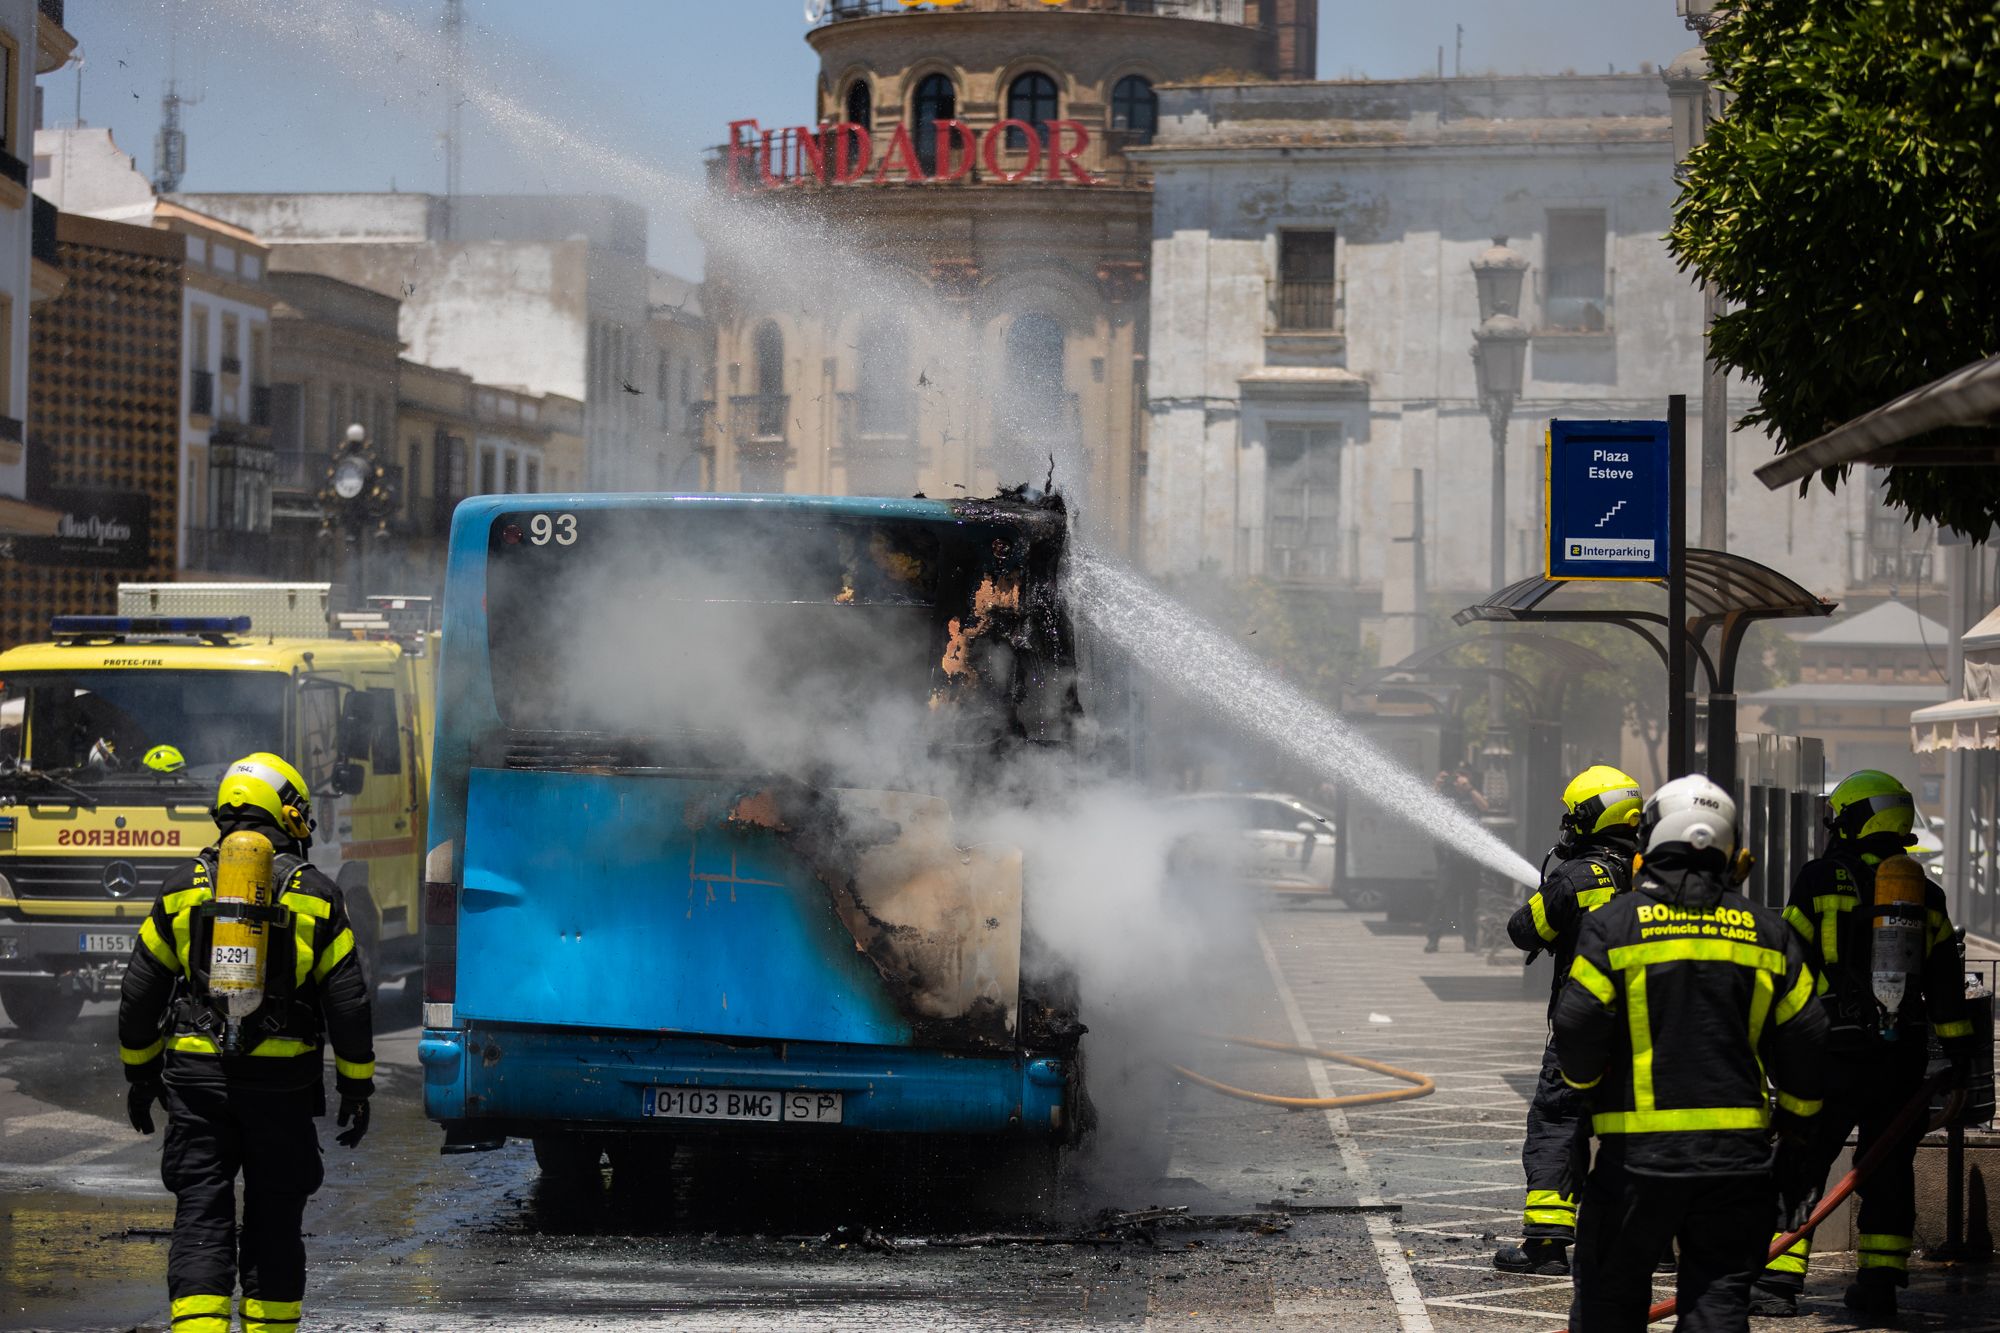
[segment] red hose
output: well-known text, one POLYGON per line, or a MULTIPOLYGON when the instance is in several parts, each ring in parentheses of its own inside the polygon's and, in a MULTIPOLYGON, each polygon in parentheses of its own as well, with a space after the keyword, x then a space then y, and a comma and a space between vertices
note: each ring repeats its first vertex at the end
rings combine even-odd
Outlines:
MULTIPOLYGON (((1773 1241, 1766 1258, 1767 1263, 1813 1232, 1881 1163, 1889 1152, 1902 1139, 1912 1123, 1927 1107, 1931 1096, 1945 1078, 1942 1074, 1926 1081, 1909 1103, 1903 1107, 1871 1149, 1823 1198, 1810 1214, 1805 1224, 1773 1241)), ((1677 1299, 1669 1298, 1649 1308, 1646 1322, 1650 1324, 1672 1316, 1676 1311, 1677 1299)))

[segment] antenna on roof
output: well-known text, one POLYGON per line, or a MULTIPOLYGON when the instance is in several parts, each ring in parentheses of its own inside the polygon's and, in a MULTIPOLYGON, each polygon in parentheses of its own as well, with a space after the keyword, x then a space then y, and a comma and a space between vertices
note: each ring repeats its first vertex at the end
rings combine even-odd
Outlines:
POLYGON ((181 123, 181 108, 199 104, 199 97, 183 97, 179 91, 177 63, 177 31, 170 38, 169 72, 162 98, 162 122, 155 141, 153 187, 162 196, 178 191, 186 170, 186 136, 181 123))

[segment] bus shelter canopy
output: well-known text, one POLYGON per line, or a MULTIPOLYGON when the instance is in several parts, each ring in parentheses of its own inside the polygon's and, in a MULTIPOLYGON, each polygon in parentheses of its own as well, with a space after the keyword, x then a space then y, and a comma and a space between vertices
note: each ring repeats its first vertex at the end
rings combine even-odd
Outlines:
POLYGON ((1770 489, 1805 480, 1816 472, 1863 462, 1876 465, 1989 466, 2000 462, 2000 434, 1940 445, 1925 438, 1939 429, 2000 424, 2000 355, 1971 364, 1909 392, 1757 467, 1754 474, 1770 489))
MULTIPOLYGON (((1743 634, 1755 621, 1829 615, 1837 604, 1815 595, 1782 573, 1740 555, 1692 547, 1685 552, 1685 573, 1690 619, 1684 628, 1713 690, 1734 690, 1735 659, 1743 634), (1721 628, 1721 643, 1712 655, 1705 643, 1709 630, 1721 628)), ((1624 626, 1646 638, 1663 660, 1667 657, 1663 583, 1646 580, 1663 594, 1658 598, 1636 591, 1641 581, 1555 580, 1537 574, 1509 585, 1453 615, 1455 623, 1608 623, 1624 626)))

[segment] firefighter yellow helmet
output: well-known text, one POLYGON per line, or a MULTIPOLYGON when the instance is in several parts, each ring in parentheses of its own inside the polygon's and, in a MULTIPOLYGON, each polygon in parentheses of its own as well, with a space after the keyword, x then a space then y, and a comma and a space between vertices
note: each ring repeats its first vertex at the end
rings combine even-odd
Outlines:
POLYGON ((153 747, 146 752, 142 761, 146 768, 165 774, 176 773, 185 768, 185 759, 181 752, 172 745, 161 744, 153 747))
POLYGON ((231 764, 221 780, 213 814, 219 824, 230 818, 232 811, 254 810, 261 813, 287 835, 300 841, 308 841, 314 827, 308 785, 299 771, 281 757, 267 752, 255 752, 231 764))
POLYGON ((1865 769, 1851 774, 1835 787, 1829 799, 1830 811, 1827 826, 1834 836, 1856 841, 1880 834, 1894 834, 1909 846, 1915 817, 1914 799, 1906 787, 1895 777, 1879 770, 1865 769))
POLYGON ((1589 767, 1575 777, 1564 790, 1562 798, 1566 813, 1562 824, 1573 836, 1585 837, 1619 827, 1634 827, 1639 823, 1642 806, 1642 794, 1639 783, 1621 770, 1602 764, 1589 767))

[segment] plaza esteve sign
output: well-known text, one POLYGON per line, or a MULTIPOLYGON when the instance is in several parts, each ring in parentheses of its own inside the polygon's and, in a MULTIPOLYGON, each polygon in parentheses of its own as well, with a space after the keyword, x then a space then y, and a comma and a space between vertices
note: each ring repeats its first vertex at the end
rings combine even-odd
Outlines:
POLYGON ((1669 575, 1670 445, 1666 421, 1550 421, 1545 459, 1547 544, 1546 576, 1551 579, 1659 580, 1669 575))
POLYGON ((765 130, 753 119, 730 122, 726 164, 730 192, 814 185, 887 184, 892 182, 947 183, 965 180, 981 165, 980 180, 1011 184, 1028 182, 1093 185, 1101 182, 1077 161, 1090 144, 1089 128, 1077 120, 1051 120, 1042 130, 1024 120, 1004 119, 980 134, 956 118, 933 122, 934 152, 921 155, 907 125, 897 124, 877 155, 878 139, 865 126, 848 122, 765 130), (1009 168, 1001 152, 1017 153, 1020 161, 1009 168), (1014 134, 1018 146, 1009 146, 1008 134, 1014 134))

